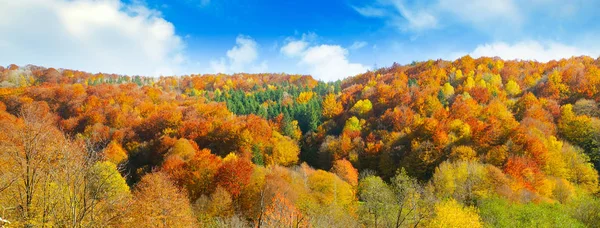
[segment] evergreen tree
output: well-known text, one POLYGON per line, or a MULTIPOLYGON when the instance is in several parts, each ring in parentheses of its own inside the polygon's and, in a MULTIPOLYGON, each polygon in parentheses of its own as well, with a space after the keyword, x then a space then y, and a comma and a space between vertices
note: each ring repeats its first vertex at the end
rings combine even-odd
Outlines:
POLYGON ((264 158, 261 150, 259 145, 255 144, 252 148, 252 162, 257 165, 264 165, 264 158))

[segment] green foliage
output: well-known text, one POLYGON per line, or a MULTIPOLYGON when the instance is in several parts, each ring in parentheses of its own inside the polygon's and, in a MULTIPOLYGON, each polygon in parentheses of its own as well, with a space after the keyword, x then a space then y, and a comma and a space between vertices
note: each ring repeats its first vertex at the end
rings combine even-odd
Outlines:
POLYGON ((394 195, 394 201, 393 219, 394 217, 393 223, 395 227, 406 226, 414 226, 418 224, 423 217, 427 214, 426 209, 426 204, 423 198, 425 193, 423 188, 414 177, 409 176, 404 168, 401 168, 390 181, 390 185, 394 195))
POLYGON ((394 200, 394 194, 385 182, 379 176, 369 176, 360 180, 358 187, 358 197, 361 202, 360 207, 361 218, 363 219, 363 224, 376 227, 379 226, 385 227, 390 225, 391 215, 390 210, 392 207, 394 200))
MULTIPOLYGON (((310 91, 314 92, 319 95, 323 95, 327 93, 325 87, 329 84, 321 84, 311 90, 305 87, 299 87, 295 85, 290 85, 282 84, 276 89, 268 89, 258 88, 250 93, 243 90, 227 90, 214 94, 214 96, 208 98, 221 102, 226 102, 228 109, 232 112, 239 115, 246 115, 253 114, 268 119, 272 119, 283 113, 287 123, 297 119, 300 128, 304 132, 313 131, 317 129, 322 117, 322 112, 320 103, 321 97, 317 96, 313 96, 307 101, 298 102, 291 98, 310 91)), ((284 132, 284 135, 290 136, 284 132)))
POLYGON ((536 204, 532 203, 522 204, 514 204, 507 201, 507 200, 494 198, 496 199, 484 199, 479 205, 479 212, 486 226, 495 227, 509 227, 513 228, 526 227, 586 227, 585 225, 573 217, 569 215, 569 212, 565 206, 560 204, 554 204, 544 203, 536 204))
POLYGON ((264 158, 263 153, 260 148, 260 146, 255 144, 252 148, 252 162, 257 165, 262 166, 264 165, 264 158))
POLYGON ((344 126, 344 131, 360 131, 361 129, 361 122, 357 117, 353 116, 354 117, 350 117, 346 122, 344 126))
POLYGON ((566 205, 571 216, 572 217, 577 219, 588 227, 600 227, 600 198, 588 195, 583 195, 583 196, 576 198, 566 205))

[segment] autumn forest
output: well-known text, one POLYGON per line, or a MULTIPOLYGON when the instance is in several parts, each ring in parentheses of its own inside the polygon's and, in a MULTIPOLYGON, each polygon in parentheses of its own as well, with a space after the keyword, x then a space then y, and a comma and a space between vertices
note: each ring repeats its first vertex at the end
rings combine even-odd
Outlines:
POLYGON ((433 60, 404 65, 396 64, 334 82, 318 81, 307 75, 267 74, 212 74, 165 77, 148 77, 95 73, 29 65, 0 67, 0 227, 396 227, 600 227, 599 169, 600 161, 600 60, 585 56, 546 62, 507 60, 497 58, 464 56, 453 61, 433 60))

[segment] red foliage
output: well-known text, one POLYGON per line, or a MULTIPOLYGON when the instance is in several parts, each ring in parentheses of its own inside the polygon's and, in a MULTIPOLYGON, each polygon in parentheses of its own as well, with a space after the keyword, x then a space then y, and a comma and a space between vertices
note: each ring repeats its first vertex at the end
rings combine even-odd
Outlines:
POLYGON ((250 183, 250 179, 253 169, 253 165, 249 160, 238 158, 233 159, 226 159, 218 170, 215 177, 215 185, 221 186, 227 190, 231 194, 233 198, 237 198, 240 195, 242 188, 250 183))

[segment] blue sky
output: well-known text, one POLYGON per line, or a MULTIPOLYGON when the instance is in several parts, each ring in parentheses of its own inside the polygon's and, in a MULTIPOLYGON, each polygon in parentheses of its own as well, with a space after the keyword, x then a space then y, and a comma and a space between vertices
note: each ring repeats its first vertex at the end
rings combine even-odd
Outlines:
POLYGON ((447 0, 414 1, 402 0, 320 0, 290 1, 256 0, 252 1, 228 0, 26 0, 17 1, 0 0, 0 30, 5 32, 0 38, 0 64, 33 64, 51 67, 79 69, 95 72, 147 75, 178 75, 194 73, 279 72, 309 74, 323 80, 334 80, 357 74, 378 67, 390 66, 394 61, 402 64, 431 59, 454 59, 467 54, 474 56, 498 56, 508 59, 530 59, 543 61, 580 55, 590 55, 596 58, 600 53, 600 23, 600 1, 586 0, 561 1, 557 0, 507 0, 485 1, 447 0))

